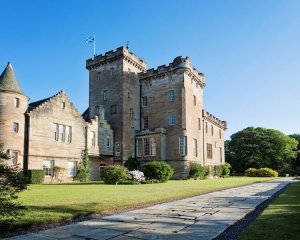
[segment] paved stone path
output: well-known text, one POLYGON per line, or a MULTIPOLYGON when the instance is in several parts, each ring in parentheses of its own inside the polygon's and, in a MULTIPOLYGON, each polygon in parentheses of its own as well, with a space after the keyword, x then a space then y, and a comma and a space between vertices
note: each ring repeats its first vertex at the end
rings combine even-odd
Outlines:
POLYGON ((13 240, 54 240, 58 239, 71 240, 104 240, 108 239, 117 240, 134 240, 138 239, 161 240, 169 239, 176 240, 213 239, 237 221, 253 210, 260 204, 266 200, 293 180, 290 178, 282 178, 271 181, 209 193, 185 199, 157 205, 137 210, 126 212, 111 216, 95 218, 90 220, 51 229, 34 234, 30 234, 18 236, 8 239, 13 240))

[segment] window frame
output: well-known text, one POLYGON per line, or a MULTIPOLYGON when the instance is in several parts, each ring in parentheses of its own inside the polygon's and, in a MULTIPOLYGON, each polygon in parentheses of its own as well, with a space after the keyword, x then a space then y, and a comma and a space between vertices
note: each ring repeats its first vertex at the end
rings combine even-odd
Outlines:
POLYGON ((188 151, 187 144, 187 136, 179 136, 179 152, 180 156, 187 156, 188 151))
POLYGON ((54 160, 43 160, 43 164, 44 176, 47 177, 53 177, 54 175, 54 162, 55 164, 54 160), (45 164, 46 166, 45 162, 49 162, 50 163, 49 165, 50 167, 49 168, 47 167, 46 169, 45 164))
POLYGON ((76 175, 77 169, 77 162, 75 161, 68 161, 67 176, 69 177, 73 177, 73 179, 76 175), (70 172, 70 168, 69 164, 71 163, 75 164, 72 166, 72 168, 70 172))
POLYGON ((175 112, 174 111, 172 112, 168 112, 168 126, 175 126, 176 120, 175 116, 175 112))
POLYGON ((147 107, 148 105, 148 97, 147 96, 143 96, 142 99, 142 107, 147 107))
POLYGON ((174 102, 175 100, 175 91, 176 90, 173 89, 169 90, 168 94, 169 93, 168 95, 169 99, 169 102, 174 102))
POLYGON ((143 116, 143 130, 149 129, 149 121, 148 116, 143 116))
POLYGON ((18 133, 19 131, 19 123, 15 122, 13 122, 13 124, 12 129, 14 133, 18 133))

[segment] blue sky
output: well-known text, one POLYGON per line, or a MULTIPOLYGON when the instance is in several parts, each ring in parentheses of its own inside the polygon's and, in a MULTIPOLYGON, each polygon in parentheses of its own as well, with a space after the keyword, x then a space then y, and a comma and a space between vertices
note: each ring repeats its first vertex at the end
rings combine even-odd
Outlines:
POLYGON ((65 90, 78 109, 82 113, 88 105, 88 73, 85 67, 85 60, 92 56, 92 44, 88 45, 83 42, 88 36, 95 35, 97 40, 97 54, 102 53, 130 42, 130 49, 147 62, 149 68, 169 63, 177 56, 189 56, 194 66, 206 75, 207 85, 204 92, 204 102, 206 110, 223 120, 228 120, 227 139, 233 133, 249 126, 272 128, 280 130, 287 134, 300 133, 300 113, 299 109, 300 95, 300 0, 209 0, 205 1, 197 0, 131 0, 94 1, 90 0, 18 0, 0 0, 1 11, 0 18, 0 71, 5 68, 7 62, 11 60, 18 79, 27 95, 34 101, 51 96, 60 90, 65 90))

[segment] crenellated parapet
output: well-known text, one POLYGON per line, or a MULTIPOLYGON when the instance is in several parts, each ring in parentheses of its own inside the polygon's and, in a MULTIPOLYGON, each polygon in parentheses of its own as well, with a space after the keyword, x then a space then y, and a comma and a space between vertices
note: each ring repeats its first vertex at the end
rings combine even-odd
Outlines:
POLYGON ((227 122, 225 121, 223 121, 214 116, 208 112, 204 110, 202 110, 202 114, 204 119, 211 122, 212 123, 218 126, 224 130, 228 129, 227 128, 227 122))
POLYGON ((103 56, 102 54, 98 55, 97 55, 93 58, 87 60, 86 63, 86 68, 89 70, 97 68, 108 63, 110 63, 118 60, 123 59, 141 71, 146 71, 147 66, 145 61, 141 59, 136 55, 128 50, 128 48, 123 46, 118 48, 114 51, 113 50, 106 52, 103 56))
POLYGON ((197 83, 202 87, 205 87, 205 78, 204 74, 197 71, 192 65, 189 57, 184 58, 180 56, 178 56, 168 65, 163 65, 159 66, 155 69, 153 68, 146 71, 147 72, 140 73, 140 79, 142 80, 153 79, 162 78, 166 76, 174 74, 178 69, 184 69, 185 74, 187 74, 191 79, 197 83))

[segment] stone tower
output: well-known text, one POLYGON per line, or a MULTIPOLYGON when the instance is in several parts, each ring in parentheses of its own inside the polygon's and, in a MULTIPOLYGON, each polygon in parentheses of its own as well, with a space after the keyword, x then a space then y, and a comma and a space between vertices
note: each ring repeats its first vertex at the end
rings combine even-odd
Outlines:
POLYGON ((25 113, 28 107, 28 97, 24 93, 16 77, 10 62, 7 66, 3 72, 0 77, 0 143, 2 143, 5 151, 7 151, 11 155, 10 164, 20 164, 20 167, 23 167, 24 146, 25 126, 25 113))
POLYGON ((120 47, 113 51, 106 52, 104 55, 99 55, 86 61, 86 67, 89 71, 89 112, 90 118, 96 115, 105 115, 105 118, 111 126, 114 131, 115 136, 114 137, 115 142, 114 149, 115 161, 121 163, 129 158, 135 156, 135 135, 137 131, 140 131, 140 86, 138 74, 146 70, 146 63, 134 54, 128 51, 128 48, 124 47, 120 47))

